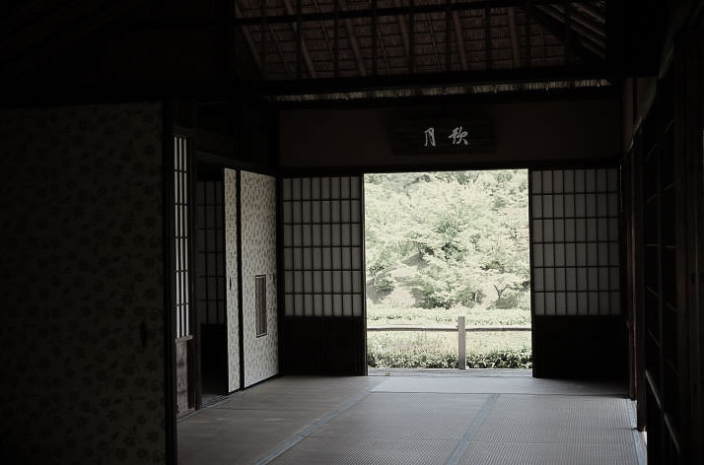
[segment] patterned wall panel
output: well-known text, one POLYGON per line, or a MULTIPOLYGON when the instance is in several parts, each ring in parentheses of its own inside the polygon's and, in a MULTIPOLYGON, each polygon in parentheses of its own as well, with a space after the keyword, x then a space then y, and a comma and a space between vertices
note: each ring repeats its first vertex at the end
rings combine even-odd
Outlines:
POLYGON ((533 170, 531 174, 532 289, 534 311, 537 316, 592 315, 616 315, 621 314, 619 242, 619 200, 618 173, 616 168, 597 169, 533 170))
POLYGON ((164 316, 162 156, 162 112, 159 104, 109 105, 0 110, 0 242, 2 249, 0 268, 1 291, 0 362, 4 374, 0 378, 0 448, 5 463, 46 464, 159 464, 165 462, 164 405, 164 316))
POLYGON ((275 280, 276 266, 276 181, 274 177, 242 171, 241 178, 242 271, 243 321, 245 376, 245 386, 249 386, 277 374, 278 370, 278 342, 276 284, 275 280), (267 275, 267 294, 266 298, 268 310, 267 327, 267 335, 256 337, 255 279, 256 275, 267 275))
POLYGON ((364 310, 364 277, 362 178, 358 176, 346 177, 293 178, 283 180, 283 185, 284 273, 285 316, 290 317, 362 317, 364 310))
POLYGON ((240 388, 240 349, 238 303, 238 266, 237 229, 237 198, 238 194, 237 183, 237 171, 230 169, 224 169, 225 235, 226 285, 226 312, 228 359, 228 388, 230 392, 240 388))

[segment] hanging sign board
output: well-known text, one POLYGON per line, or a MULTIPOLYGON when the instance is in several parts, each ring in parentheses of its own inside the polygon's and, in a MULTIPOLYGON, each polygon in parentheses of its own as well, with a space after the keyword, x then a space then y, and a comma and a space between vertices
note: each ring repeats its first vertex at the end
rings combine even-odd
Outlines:
POLYGON ((395 153, 399 155, 432 154, 457 154, 490 153, 495 150, 495 140, 493 132, 493 127, 489 118, 464 115, 453 116, 449 115, 425 116, 399 115, 395 119, 389 132, 392 147, 395 153))

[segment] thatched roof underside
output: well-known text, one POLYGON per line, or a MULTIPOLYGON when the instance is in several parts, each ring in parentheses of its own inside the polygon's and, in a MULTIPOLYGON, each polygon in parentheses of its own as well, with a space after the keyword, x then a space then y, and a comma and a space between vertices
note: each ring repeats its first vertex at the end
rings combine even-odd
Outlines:
MULTIPOLYGON (((284 80, 406 75, 449 72, 549 68, 585 65, 603 62, 606 57, 606 1, 537 3, 531 6, 487 7, 395 15, 382 15, 362 17, 315 20, 305 19, 307 14, 339 12, 358 10, 371 11, 376 2, 376 9, 408 7, 411 0, 340 0, 336 11, 335 0, 302 0, 300 12, 297 0, 236 0, 238 18, 265 18, 255 23, 240 26, 244 39, 263 80, 284 80), (265 19, 286 16, 305 20, 284 22, 265 19), (303 36, 298 35, 299 26, 303 36)), ((415 0, 415 7, 454 4, 454 0, 415 0)), ((485 1, 480 5, 491 5, 485 1)))

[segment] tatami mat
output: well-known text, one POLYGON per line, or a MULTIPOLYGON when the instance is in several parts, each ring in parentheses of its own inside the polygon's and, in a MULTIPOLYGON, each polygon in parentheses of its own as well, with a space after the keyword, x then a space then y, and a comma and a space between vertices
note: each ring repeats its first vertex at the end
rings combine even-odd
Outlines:
POLYGON ((424 392, 466 394, 483 394, 488 393, 509 394, 584 395, 623 395, 623 389, 617 385, 606 383, 570 381, 539 379, 523 376, 510 377, 506 376, 493 377, 489 376, 460 376, 455 377, 449 376, 392 376, 387 378, 372 389, 372 392, 424 392))

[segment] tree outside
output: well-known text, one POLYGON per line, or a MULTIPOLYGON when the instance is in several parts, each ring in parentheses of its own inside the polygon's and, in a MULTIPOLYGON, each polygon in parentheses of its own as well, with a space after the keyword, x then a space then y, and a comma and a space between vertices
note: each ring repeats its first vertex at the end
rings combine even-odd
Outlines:
MULTIPOLYGON (((530 297, 528 202, 528 170, 477 171, 371 174, 365 176, 365 217, 368 325, 453 325, 459 315, 465 315, 468 326, 530 326, 530 297)), ((368 336, 368 353, 371 366, 426 367, 452 367, 456 362, 456 333, 428 333, 370 332, 368 336)), ((490 333, 468 333, 468 364, 476 366, 530 366, 530 333, 490 333)))

